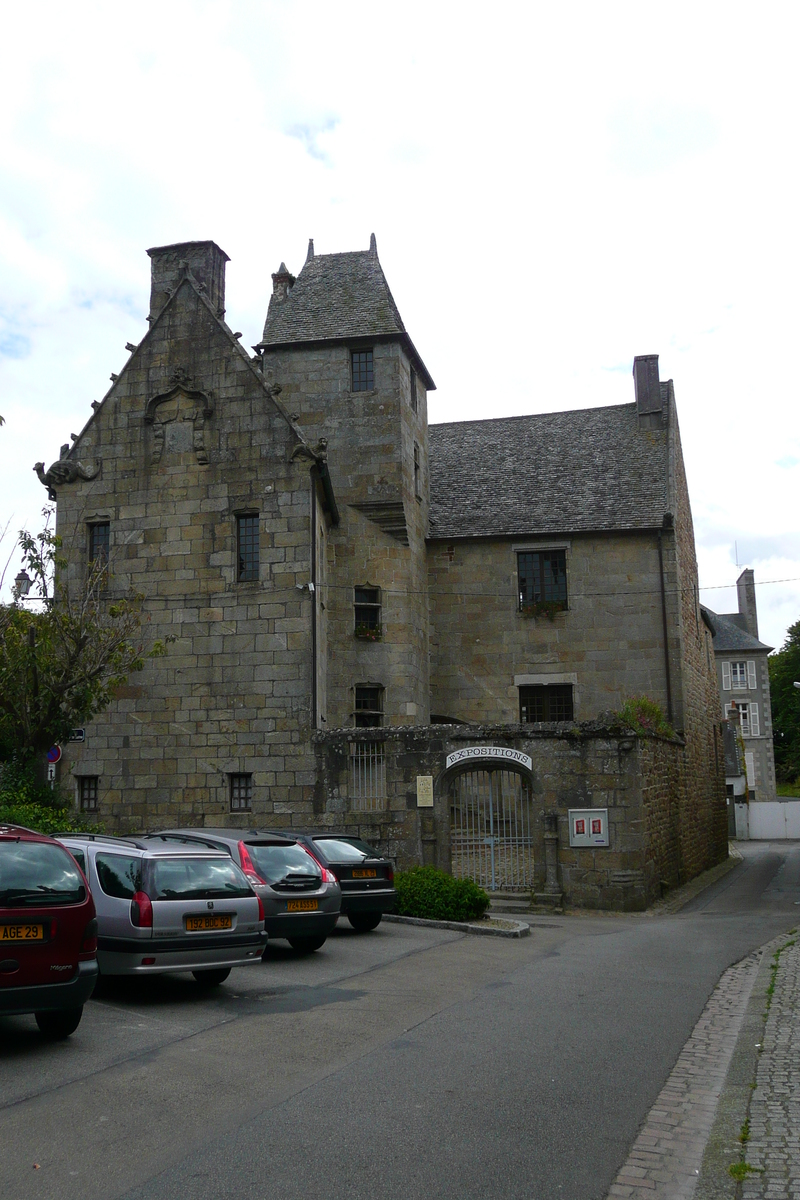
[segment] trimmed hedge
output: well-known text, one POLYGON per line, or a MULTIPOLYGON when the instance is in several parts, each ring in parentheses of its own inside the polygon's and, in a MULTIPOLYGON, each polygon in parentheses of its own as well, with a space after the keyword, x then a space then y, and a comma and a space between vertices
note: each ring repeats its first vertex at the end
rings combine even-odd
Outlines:
POLYGON ((396 911, 399 915, 438 920, 467 921, 482 917, 489 905, 490 899, 486 892, 470 880, 455 878, 440 869, 429 867, 415 867, 395 875, 395 886, 398 896, 396 911))

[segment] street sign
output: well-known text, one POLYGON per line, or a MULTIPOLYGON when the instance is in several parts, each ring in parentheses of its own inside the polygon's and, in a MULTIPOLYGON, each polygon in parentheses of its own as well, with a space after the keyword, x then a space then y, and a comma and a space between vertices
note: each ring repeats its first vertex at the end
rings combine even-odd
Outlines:
POLYGON ((47 756, 48 763, 53 764, 53 765, 59 762, 62 756, 62 751, 60 745, 54 745, 49 749, 47 756))
POLYGON ((68 741, 73 742, 85 742, 85 728, 83 727, 71 729, 68 741))

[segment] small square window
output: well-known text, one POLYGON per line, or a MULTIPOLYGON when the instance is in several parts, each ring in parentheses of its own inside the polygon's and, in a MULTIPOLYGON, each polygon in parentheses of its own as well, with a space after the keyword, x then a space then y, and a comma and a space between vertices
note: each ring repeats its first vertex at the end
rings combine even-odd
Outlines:
POLYGON ((354 605, 355 635, 375 640, 375 634, 381 631, 381 608, 380 589, 373 587, 354 587, 354 605))
POLYGON ((105 565, 108 563, 110 542, 110 522, 102 522, 89 525, 89 562, 105 565))
POLYGON ((352 392, 374 390, 374 376, 373 349, 359 351, 351 351, 352 392))
POLYGON ((379 685, 358 685, 355 689, 355 702, 354 725, 361 728, 381 727, 383 723, 383 688, 379 685))
POLYGON ((79 803, 80 811, 85 812, 96 812, 98 808, 99 776, 82 776, 78 778, 79 798, 79 803))
POLYGON ((250 811, 252 803, 252 774, 238 773, 230 775, 230 808, 231 812, 242 811, 250 811))
POLYGON ((237 515, 237 580, 242 581, 248 581, 259 580, 259 518, 257 514, 237 515))
POLYGON ((573 701, 572 684, 554 684, 552 685, 526 686, 519 688, 520 718, 521 723, 573 721, 573 701))

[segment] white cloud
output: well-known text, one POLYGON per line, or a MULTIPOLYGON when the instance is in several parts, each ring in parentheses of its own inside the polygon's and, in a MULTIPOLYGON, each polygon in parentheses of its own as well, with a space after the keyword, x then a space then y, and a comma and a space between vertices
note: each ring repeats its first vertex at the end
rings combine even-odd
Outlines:
MULTIPOLYGON (((798 225, 795 211, 796 9, 780 3, 753 14, 742 6, 507 3, 486 11, 410 1, 398 15, 368 3, 273 0, 140 0, 110 5, 81 0, 8 9, 0 53, 0 409, 5 417, 0 508, 16 524, 35 523, 45 495, 30 468, 79 429, 125 358, 124 343, 142 338, 149 288, 147 246, 211 236, 229 253, 228 310, 246 344, 260 337, 273 272, 282 258, 298 271, 311 235, 319 252, 366 246, 371 231, 406 324, 440 387, 430 403, 434 420, 530 412, 632 400, 630 365, 636 353, 660 352, 663 376, 675 379, 703 584, 732 583, 738 573, 732 544, 752 545, 757 579, 799 576, 797 386, 789 357, 797 326, 798 225)), ((800 614, 800 593, 793 584, 768 584, 758 590, 764 637, 779 644, 786 625, 800 614)))

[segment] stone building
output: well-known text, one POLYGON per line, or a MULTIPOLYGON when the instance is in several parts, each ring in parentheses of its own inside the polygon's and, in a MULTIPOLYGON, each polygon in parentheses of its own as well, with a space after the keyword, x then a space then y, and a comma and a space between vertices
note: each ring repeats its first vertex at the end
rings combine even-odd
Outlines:
POLYGON ((405 864, 429 860, 489 884, 592 905, 635 908, 726 854, 723 770, 711 636, 700 614, 693 535, 672 382, 661 383, 655 354, 634 360, 634 403, 575 412, 427 426, 427 397, 434 384, 402 321, 381 268, 374 237, 367 251, 309 256, 296 279, 282 263, 275 275, 263 336, 251 357, 225 320, 225 253, 211 241, 153 248, 149 328, 72 447, 41 478, 57 496, 57 526, 68 558, 70 586, 78 587, 90 560, 108 558, 108 597, 142 591, 151 636, 174 639, 85 731, 85 741, 65 747, 62 774, 74 777, 77 805, 117 829, 181 822, 283 827, 325 824, 367 835, 405 864), (677 734, 674 738, 635 736, 610 714, 636 694, 658 702, 677 734))
MULTIPOLYGON (((726 720, 734 715, 743 740, 748 800, 755 803, 775 802, 777 798, 772 726, 769 675, 767 657, 772 648, 759 640, 754 571, 745 568, 737 581, 738 613, 718 614, 704 607, 704 615, 712 631, 717 673, 721 715, 726 720)), ((725 775, 729 799, 740 790, 734 777, 725 775)))

